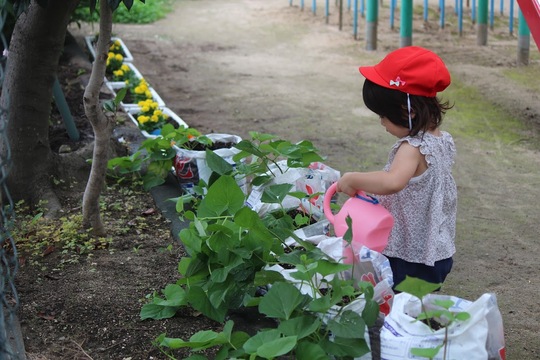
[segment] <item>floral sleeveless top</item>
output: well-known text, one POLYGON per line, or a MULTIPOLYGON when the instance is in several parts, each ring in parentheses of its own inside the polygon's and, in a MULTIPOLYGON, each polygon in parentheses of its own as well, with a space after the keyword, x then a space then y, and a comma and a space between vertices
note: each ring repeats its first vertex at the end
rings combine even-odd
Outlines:
POLYGON ((387 246, 383 252, 386 256, 399 258, 409 262, 420 263, 433 266, 435 262, 452 257, 455 252, 454 240, 455 236, 457 205, 457 188, 451 172, 454 161, 456 150, 452 136, 448 133, 443 131, 440 137, 427 133, 420 133, 413 137, 408 136, 398 140, 390 152, 388 162, 383 170, 388 171, 398 149, 401 144, 406 141, 411 145, 418 148, 425 157, 428 167, 424 173, 417 177, 412 178, 404 189, 394 194, 377 196, 380 202, 394 217, 394 223, 387 246))

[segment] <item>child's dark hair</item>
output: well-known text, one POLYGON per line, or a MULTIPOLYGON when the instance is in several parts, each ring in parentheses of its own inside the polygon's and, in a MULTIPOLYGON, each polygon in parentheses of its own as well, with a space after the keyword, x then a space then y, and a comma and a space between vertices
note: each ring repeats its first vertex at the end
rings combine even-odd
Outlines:
MULTIPOLYGON (((392 123, 409 129, 409 121, 407 103, 407 94, 401 91, 385 88, 367 79, 366 78, 363 88, 363 100, 366 106, 372 111, 382 117, 388 118, 392 123)), ((411 111, 414 114, 412 118, 412 128, 409 132, 409 136, 415 136, 421 131, 425 132, 439 126, 446 111, 453 107, 448 101, 443 102, 437 97, 429 97, 414 95, 409 95, 410 99, 411 111)))

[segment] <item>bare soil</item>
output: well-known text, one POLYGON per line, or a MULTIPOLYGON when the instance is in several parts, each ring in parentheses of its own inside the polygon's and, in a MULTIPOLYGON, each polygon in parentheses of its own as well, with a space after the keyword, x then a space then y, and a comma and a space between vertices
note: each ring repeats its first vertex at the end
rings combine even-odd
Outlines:
MULTIPOLYGON (((184 0, 175 2, 174 11, 167 18, 150 25, 115 25, 113 30, 127 45, 134 56, 134 64, 170 107, 188 124, 204 132, 228 133, 248 137, 248 131, 268 132, 292 140, 310 139, 327 157, 326 164, 343 172, 381 169, 394 139, 383 131, 375 117, 363 107, 361 97, 362 79, 356 67, 378 62, 387 52, 399 47, 399 30, 388 27, 388 6, 381 7, 377 51, 365 51, 364 22, 361 18, 358 39, 352 37, 351 14, 346 11, 341 32, 338 26, 338 13, 332 0, 328 25, 324 17, 324 1, 318 1, 318 14, 312 14, 309 0, 304 11, 285 0, 184 0)), ((495 292, 503 316, 508 360, 540 359, 540 316, 538 311, 540 282, 539 255, 540 181, 539 131, 540 127, 540 59, 538 49, 531 39, 530 66, 516 68, 517 36, 509 34, 504 16, 489 33, 488 46, 477 46, 474 25, 467 21, 461 37, 450 7, 445 29, 439 29, 436 14, 425 24, 417 7, 412 43, 436 50, 449 66, 454 82, 442 95, 456 103, 445 119, 444 127, 454 135, 458 151, 455 175, 459 191, 458 233, 454 268, 441 292, 472 300, 487 292, 495 292)), ((140 321, 138 314, 146 296, 177 280, 176 266, 184 251, 171 234, 171 225, 148 193, 125 194, 115 188, 106 191, 105 204, 125 204, 119 209, 113 205, 107 208, 112 245, 59 268, 60 250, 42 258, 43 268, 23 264, 17 277, 22 331, 29 359, 167 359, 151 343, 161 333, 186 339, 199 329, 219 329, 219 325, 187 309, 167 321, 140 321)), ((80 82, 65 75, 61 79, 68 97, 80 96, 80 82)), ((70 29, 82 46, 82 36, 95 34, 97 27, 85 24, 70 29)), ((73 190, 66 211, 76 211, 80 187, 73 190)), ((128 141, 137 142, 137 131, 126 124, 122 134, 128 141)), ((84 120, 80 106, 71 105, 75 117, 84 120)), ((238 322, 253 328, 255 322, 238 322)), ((187 353, 177 352, 175 356, 180 359, 187 353)))

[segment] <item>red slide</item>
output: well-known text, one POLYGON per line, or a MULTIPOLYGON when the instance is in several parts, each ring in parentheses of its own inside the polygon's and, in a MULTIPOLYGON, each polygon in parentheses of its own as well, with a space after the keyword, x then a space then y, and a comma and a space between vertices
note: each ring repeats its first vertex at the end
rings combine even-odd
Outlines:
POLYGON ((538 48, 540 49, 540 0, 517 0, 520 8, 525 18, 529 28, 538 48))

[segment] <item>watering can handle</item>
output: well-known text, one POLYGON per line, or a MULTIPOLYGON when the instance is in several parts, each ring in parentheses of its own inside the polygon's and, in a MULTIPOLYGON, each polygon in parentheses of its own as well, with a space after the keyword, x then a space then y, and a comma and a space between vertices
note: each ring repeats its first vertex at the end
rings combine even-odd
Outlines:
POLYGON ((334 222, 334 215, 331 210, 330 206, 331 200, 337 189, 337 183, 333 183, 327 190, 324 197, 323 207, 324 213, 329 222, 333 224, 334 222))
MULTIPOLYGON (((333 196, 337 190, 337 183, 333 183, 328 189, 325 194, 324 199, 323 207, 324 213, 329 222, 333 224, 334 222, 334 215, 331 210, 330 204, 333 196)), ((366 194, 362 191, 358 191, 355 197, 362 200, 370 203, 375 205, 380 202, 374 197, 366 194)))

